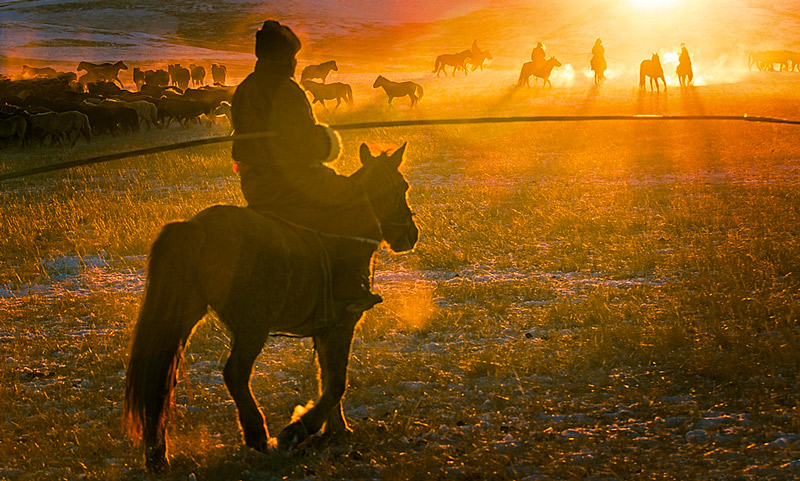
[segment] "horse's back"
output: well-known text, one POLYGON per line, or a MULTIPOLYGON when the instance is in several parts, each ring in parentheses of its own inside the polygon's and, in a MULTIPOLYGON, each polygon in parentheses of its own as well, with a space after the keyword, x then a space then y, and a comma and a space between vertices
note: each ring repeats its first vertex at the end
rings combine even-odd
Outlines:
MULTIPOLYGON (((217 205, 204 209, 185 223, 200 225, 200 248, 196 274, 203 283, 211 306, 223 316, 236 316, 244 310, 256 311, 266 319, 277 323, 287 305, 292 306, 293 322, 297 323, 297 316, 308 316, 319 303, 318 295, 322 292, 321 240, 311 230, 292 225, 276 217, 248 208, 229 205, 217 205)), ((274 324, 272 329, 285 330, 291 327, 274 324)))
POLYGON ((337 71, 338 69, 334 60, 330 60, 320 64, 310 65, 304 68, 301 73, 301 80, 316 78, 322 78, 326 77, 331 70, 337 71))
POLYGON ((231 205, 216 205, 207 208, 193 216, 188 222, 197 222, 203 225, 206 236, 216 236, 218 243, 249 245, 268 246, 273 243, 276 237, 296 237, 303 234, 302 230, 277 217, 262 213, 250 208, 231 205))

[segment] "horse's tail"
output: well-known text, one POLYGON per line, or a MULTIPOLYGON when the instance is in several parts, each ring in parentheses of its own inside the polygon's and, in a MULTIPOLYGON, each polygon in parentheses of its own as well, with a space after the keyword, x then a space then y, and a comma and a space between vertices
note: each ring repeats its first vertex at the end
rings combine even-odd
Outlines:
POLYGON ((91 136, 92 134, 91 130, 91 126, 89 122, 88 117, 84 117, 86 118, 82 118, 81 133, 86 139, 87 143, 92 141, 91 140, 91 136))
POLYGON ((423 96, 423 89, 421 85, 415 83, 415 91, 417 94, 418 100, 421 100, 423 96))
POLYGON ((352 106, 354 102, 353 101, 353 97, 351 85, 345 84, 345 101, 348 105, 352 106))
POLYGON ((438 56, 435 61, 435 66, 433 72, 433 73, 437 73, 440 69, 442 61, 441 56, 438 56))
POLYGON ((127 368, 123 420, 130 437, 137 443, 143 436, 148 447, 165 442, 164 433, 167 418, 172 402, 178 366, 183 358, 183 348, 195 325, 206 313, 207 305, 198 292, 196 267, 204 240, 202 226, 194 221, 172 223, 165 226, 153 244, 149 257, 148 274, 144 298, 133 334, 130 350, 130 360, 127 368))

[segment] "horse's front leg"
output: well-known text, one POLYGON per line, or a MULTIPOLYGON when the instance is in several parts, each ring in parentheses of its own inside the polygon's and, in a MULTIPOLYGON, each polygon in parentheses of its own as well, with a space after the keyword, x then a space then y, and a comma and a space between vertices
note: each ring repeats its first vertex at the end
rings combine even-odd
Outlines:
POLYGON ((348 314, 343 320, 344 325, 314 338, 320 369, 321 393, 314 406, 301 416, 299 420, 293 422, 282 431, 278 437, 278 447, 287 451, 291 450, 310 436, 316 433, 325 425, 325 433, 340 434, 349 431, 342 411, 341 402, 346 386, 346 377, 352 339, 355 326, 360 318, 361 314, 348 314))
POLYGON ((246 445, 259 451, 266 452, 268 444, 268 435, 263 416, 253 396, 250 384, 253 363, 261 351, 266 340, 266 331, 262 334, 241 335, 235 336, 230 356, 224 368, 223 375, 225 383, 236 404, 246 445))

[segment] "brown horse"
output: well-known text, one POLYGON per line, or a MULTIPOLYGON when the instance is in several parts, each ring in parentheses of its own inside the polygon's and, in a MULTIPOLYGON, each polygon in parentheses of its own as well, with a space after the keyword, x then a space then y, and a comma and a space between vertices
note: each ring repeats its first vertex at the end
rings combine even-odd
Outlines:
POLYGON ((227 74, 227 66, 220 64, 212 64, 211 69, 212 77, 214 84, 225 85, 227 74))
POLYGON ((338 68, 334 59, 317 65, 310 65, 304 68, 301 74, 301 82, 310 79, 319 79, 324 83, 327 77, 331 71, 338 71, 338 68))
MULTIPOLYGON (((150 253, 145 294, 134 331, 126 377, 124 418, 133 440, 144 439, 146 467, 156 471, 168 465, 166 427, 178 368, 184 348, 194 328, 211 307, 230 331, 234 340, 222 375, 237 407, 246 445, 260 451, 268 450, 268 431, 249 384, 253 365, 271 332, 313 338, 320 370, 321 395, 307 412, 284 428, 277 438, 277 448, 288 452, 324 427, 325 433, 345 433, 348 429, 340 403, 346 386, 346 374, 354 328, 364 313, 329 306, 331 272, 327 256, 356 255, 354 262, 370 262, 378 246, 365 240, 327 236, 251 209, 233 206, 210 206, 187 221, 167 224, 154 242, 150 253)), ((375 158, 363 144, 360 153, 363 166, 351 176, 367 193, 376 216, 381 223, 383 239, 394 252, 411 251, 419 236, 407 199, 408 185, 399 170, 405 145, 391 154, 383 153, 375 158)))
POLYGON ((779 71, 788 71, 792 70, 792 52, 787 50, 783 50, 779 51, 766 51, 750 52, 748 55, 748 71, 755 65, 759 71, 775 71, 775 64, 779 64, 779 71))
POLYGON ((40 67, 42 68, 33 67, 26 65, 22 65, 22 78, 26 79, 33 78, 53 78, 57 76, 58 72, 54 69, 50 67, 40 67))
POLYGON ((190 70, 192 85, 194 87, 203 86, 206 73, 205 68, 201 66, 193 64, 190 64, 189 70, 190 70))
POLYGON ((482 72, 485 66, 490 62, 493 58, 492 54, 487 50, 479 50, 476 52, 472 52, 470 59, 467 63, 471 64, 471 70, 475 71, 479 66, 482 72))
POLYGON ((640 65, 640 77, 639 84, 640 88, 645 88, 645 81, 646 77, 650 77, 650 89, 653 90, 653 86, 654 80, 657 92, 660 91, 658 81, 660 78, 663 83, 666 91, 666 83, 662 66, 658 55, 654 53, 650 59, 643 60, 640 65))
POLYGON ((83 61, 79 63, 77 70, 80 71, 85 70, 88 74, 83 76, 84 80, 81 82, 85 84, 100 81, 104 81, 115 82, 119 84, 121 88, 125 88, 119 78, 119 71, 128 69, 127 65, 122 61, 118 61, 112 64, 107 62, 98 64, 83 61))
POLYGON ((68 142, 72 147, 80 137, 85 138, 87 142, 91 142, 91 128, 87 115, 77 111, 67 111, 65 112, 47 112, 31 115, 28 120, 31 130, 36 131, 40 137, 42 143, 48 140, 50 145, 68 142))
POLYGON ((184 91, 188 88, 191 78, 191 74, 188 68, 183 67, 179 64, 168 64, 168 71, 171 81, 171 85, 176 86, 184 91))
POLYGON ((422 86, 414 82, 408 81, 400 83, 391 81, 382 76, 378 76, 373 84, 373 88, 382 87, 389 98, 388 102, 390 106, 394 97, 409 96, 412 108, 422 97, 423 93, 422 86))
POLYGON ((133 70, 132 75, 134 83, 136 86, 137 90, 141 90, 142 86, 146 83, 145 75, 143 71, 138 67, 134 67, 133 70))
POLYGON ((678 77, 679 81, 681 87, 686 87, 692 82, 693 78, 693 72, 692 65, 691 61, 687 60, 688 61, 681 61, 676 68, 676 73, 678 77))
POLYGON ((438 56, 435 60, 434 72, 438 77, 441 72, 443 72, 447 75, 445 68, 447 66, 454 66, 452 75, 455 76, 456 71, 460 69, 464 71, 466 76, 468 72, 466 65, 467 58, 471 58, 472 54, 472 51, 468 49, 454 54, 443 54, 438 56))
POLYGON ((25 146, 25 139, 28 122, 24 116, 20 115, 13 115, 9 117, 0 117, 0 141, 9 140, 7 141, 15 140, 21 148, 25 146))
POLYGON ((525 62, 522 66, 517 86, 520 87, 523 85, 529 86, 529 80, 532 75, 534 78, 534 85, 536 85, 536 78, 540 78, 543 79, 543 86, 552 85, 549 79, 553 68, 563 65, 555 57, 551 57, 538 66, 532 61, 525 62))
POLYGON ((310 80, 306 80, 301 83, 305 89, 312 93, 313 97, 312 104, 318 102, 327 108, 324 101, 327 100, 337 100, 336 108, 338 108, 343 99, 349 107, 353 105, 352 89, 350 85, 343 83, 336 82, 328 84, 321 83, 310 80))
POLYGON ((598 85, 605 79, 604 74, 607 68, 607 63, 605 57, 602 55, 593 55, 590 60, 590 67, 594 74, 594 84, 598 85))

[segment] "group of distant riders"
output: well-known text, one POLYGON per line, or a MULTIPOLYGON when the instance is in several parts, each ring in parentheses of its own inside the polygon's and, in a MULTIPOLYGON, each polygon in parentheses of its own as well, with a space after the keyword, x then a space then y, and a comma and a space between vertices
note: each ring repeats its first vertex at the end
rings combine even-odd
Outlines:
MULTIPOLYGON (((605 49, 600 38, 598 38, 591 50, 592 56, 590 62, 590 67, 594 74, 594 83, 598 84, 605 80, 605 72, 607 69, 607 63, 605 57, 605 49)), ((679 64, 676 71, 681 79, 681 84, 684 85, 684 81, 691 82, 692 76, 692 66, 690 56, 685 44, 681 44, 681 51, 679 55, 679 64)), ((534 70, 544 65, 547 60, 543 44, 539 41, 531 53, 531 60, 534 70)))

